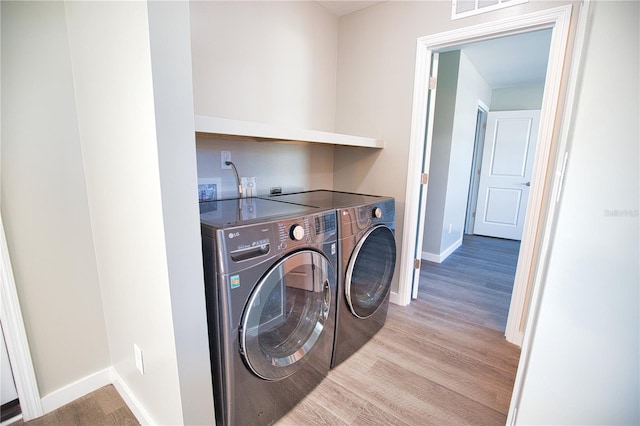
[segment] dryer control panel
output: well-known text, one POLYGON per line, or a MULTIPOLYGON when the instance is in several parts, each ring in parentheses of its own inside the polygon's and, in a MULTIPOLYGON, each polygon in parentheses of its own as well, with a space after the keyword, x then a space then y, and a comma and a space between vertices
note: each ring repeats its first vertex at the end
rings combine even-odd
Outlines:
POLYGON ((278 250, 282 250, 294 248, 306 244, 321 244, 336 239, 336 220, 335 211, 325 213, 306 216, 294 219, 290 219, 277 222, 279 241, 278 250))

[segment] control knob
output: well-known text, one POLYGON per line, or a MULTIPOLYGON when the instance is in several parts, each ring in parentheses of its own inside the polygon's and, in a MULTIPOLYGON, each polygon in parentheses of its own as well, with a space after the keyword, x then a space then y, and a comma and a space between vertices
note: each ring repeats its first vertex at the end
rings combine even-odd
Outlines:
POLYGON ((301 225, 295 224, 290 229, 290 238, 295 241, 299 241, 303 239, 305 235, 305 231, 303 227, 301 225))
POLYGON ((379 207, 375 207, 373 210, 373 217, 380 219, 382 216, 382 211, 379 207))

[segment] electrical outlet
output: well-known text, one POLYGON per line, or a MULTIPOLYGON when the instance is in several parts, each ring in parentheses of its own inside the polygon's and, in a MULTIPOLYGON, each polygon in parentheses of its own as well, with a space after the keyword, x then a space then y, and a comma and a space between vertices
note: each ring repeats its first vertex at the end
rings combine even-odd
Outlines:
POLYGON ((144 375, 144 367, 143 363, 142 352, 140 348, 135 344, 134 343, 134 348, 135 364, 141 375, 144 375))
POLYGON ((221 169, 231 169, 231 165, 227 165, 226 162, 229 161, 230 163, 231 159, 231 152, 229 151, 221 151, 221 169))
POLYGON ((243 193, 244 197, 252 197, 257 195, 257 177, 241 177, 241 185, 243 189, 243 193))

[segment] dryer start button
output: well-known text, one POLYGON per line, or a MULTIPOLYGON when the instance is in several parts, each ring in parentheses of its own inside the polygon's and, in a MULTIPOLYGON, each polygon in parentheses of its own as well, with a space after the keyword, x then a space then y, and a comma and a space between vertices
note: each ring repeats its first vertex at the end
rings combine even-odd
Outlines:
POLYGON ((300 225, 295 224, 297 225, 293 225, 290 229, 290 236, 292 240, 299 241, 303 239, 305 235, 305 231, 303 227, 300 225))

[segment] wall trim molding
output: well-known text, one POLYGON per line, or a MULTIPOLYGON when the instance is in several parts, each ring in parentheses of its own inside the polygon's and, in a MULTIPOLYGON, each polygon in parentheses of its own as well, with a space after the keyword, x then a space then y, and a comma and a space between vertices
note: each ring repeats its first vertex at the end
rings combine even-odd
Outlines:
POLYGON ((142 425, 153 425, 157 424, 152 418, 142 403, 138 400, 134 394, 114 368, 110 366, 109 371, 112 383, 126 404, 130 409, 134 415, 142 425))
POLYGON ((144 425, 152 425, 156 424, 152 419, 145 408, 122 379, 113 366, 110 366, 102 370, 96 372, 67 385, 49 394, 42 398, 41 403, 45 414, 49 413, 57 409, 107 385, 112 384, 139 422, 144 425))
POLYGON ((455 242, 450 246, 440 253, 436 254, 428 252, 423 251, 421 254, 421 259, 427 261, 437 263, 441 263, 460 247, 461 247, 463 242, 462 236, 460 239, 455 242))
POLYGON ((104 386, 108 385, 112 383, 109 368, 101 370, 67 385, 43 397, 41 401, 45 413, 49 413, 104 386))

